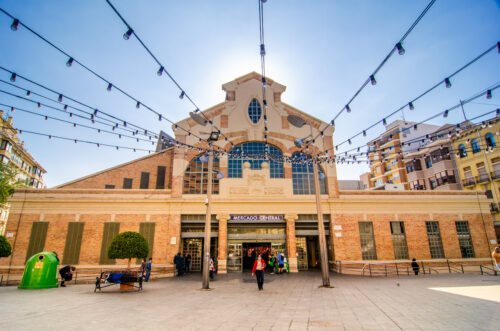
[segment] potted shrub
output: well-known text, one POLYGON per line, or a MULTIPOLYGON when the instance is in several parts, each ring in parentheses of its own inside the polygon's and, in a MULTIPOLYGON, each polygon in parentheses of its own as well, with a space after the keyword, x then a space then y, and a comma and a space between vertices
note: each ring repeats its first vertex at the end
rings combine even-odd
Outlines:
POLYGON ((8 240, 7 240, 5 236, 1 235, 0 236, 0 257, 7 257, 11 255, 12 253, 12 247, 8 240))
MULTIPOLYGON (((129 231, 121 233, 114 237, 108 249, 108 257, 114 259, 128 259, 127 270, 126 275, 132 277, 137 277, 139 273, 130 271, 130 266, 132 258, 145 259, 149 253, 149 249, 147 241, 140 233, 129 231)), ((120 289, 125 290, 133 289, 130 283, 120 283, 120 289)))

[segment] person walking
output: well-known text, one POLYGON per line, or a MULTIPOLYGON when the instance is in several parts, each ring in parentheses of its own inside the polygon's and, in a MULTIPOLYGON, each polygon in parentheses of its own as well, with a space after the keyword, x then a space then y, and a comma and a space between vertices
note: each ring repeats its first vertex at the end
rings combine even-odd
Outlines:
POLYGON ((495 263, 498 269, 500 270, 500 247, 496 247, 492 253, 492 256, 495 261, 495 263))
POLYGON ((190 254, 188 253, 185 258, 185 271, 186 273, 190 273, 191 267, 191 260, 192 258, 190 254))
POLYGON ((145 277, 146 271, 146 259, 142 259, 140 270, 141 274, 141 277, 145 277))
POLYGON ((173 261, 176 267, 178 275, 177 273, 178 278, 179 277, 183 275, 183 266, 184 260, 180 252, 178 252, 178 254, 174 257, 174 261, 173 261))
POLYGON ((269 264, 270 268, 269 267, 270 273, 270 274, 274 274, 274 271, 276 263, 276 258, 271 252, 271 256, 269 260, 269 264))
POLYGON ((413 258, 412 261, 411 265, 413 270, 416 276, 417 275, 418 275, 420 267, 419 267, 418 263, 417 263, 415 258, 413 258))
POLYGON ((66 287, 65 282, 66 281, 70 281, 72 280, 73 272, 77 269, 73 266, 67 265, 59 270, 59 271, 61 278, 61 282, 60 286, 62 287, 66 287))
POLYGON ((254 265, 252 271, 252 276, 256 276, 257 283, 259 291, 263 290, 264 276, 264 272, 266 265, 264 260, 263 260, 261 255, 259 254, 257 258, 254 263, 254 265))
POLYGON ((152 258, 149 258, 148 262, 145 265, 145 282, 148 282, 149 280, 152 268, 152 258))
POLYGON ((216 270, 214 264, 213 258, 210 258, 209 273, 211 281, 212 280, 214 280, 214 275, 216 270))
POLYGON ((282 274, 283 273, 284 261, 284 256, 280 251, 277 258, 278 262, 278 274, 282 274))

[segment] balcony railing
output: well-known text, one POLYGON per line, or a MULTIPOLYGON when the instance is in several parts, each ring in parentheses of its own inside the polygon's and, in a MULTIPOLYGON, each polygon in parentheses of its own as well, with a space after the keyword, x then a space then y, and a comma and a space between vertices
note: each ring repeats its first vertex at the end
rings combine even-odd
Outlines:
POLYGON ((480 175, 475 177, 475 180, 477 184, 481 183, 488 182, 490 180, 487 174, 482 174, 480 175))
POLYGON ((475 185, 475 181, 474 178, 470 177, 471 178, 466 178, 461 182, 463 182, 463 186, 465 187, 473 185, 475 185))
POLYGON ((496 203, 492 202, 491 204, 490 202, 490 211, 493 213, 498 213, 500 210, 499 205, 496 203))
POLYGON ((490 173, 490 175, 492 179, 492 180, 499 179, 500 179, 500 170, 495 170, 495 171, 490 173))

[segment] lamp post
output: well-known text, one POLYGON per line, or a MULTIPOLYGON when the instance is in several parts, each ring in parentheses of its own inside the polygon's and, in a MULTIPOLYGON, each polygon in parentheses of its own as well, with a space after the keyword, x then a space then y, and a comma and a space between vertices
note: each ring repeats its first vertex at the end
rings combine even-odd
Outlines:
MULTIPOLYGON (((323 287, 330 287, 328 259, 328 255, 327 250, 323 216, 320 199, 320 190, 318 170, 318 166, 315 159, 314 145, 309 144, 310 150, 309 152, 311 156, 313 165, 313 172, 315 191, 316 206, 318 222, 318 233, 320 249, 320 256, 323 287)), ((298 128, 303 127, 306 123, 306 121, 300 117, 295 115, 288 115, 287 119, 289 123, 298 128)), ((295 145, 301 148, 305 140, 309 137, 313 138, 312 131, 312 124, 309 122, 310 130, 310 134, 308 137, 301 139, 295 141, 295 145)))
MULTIPOLYGON (((204 248, 202 280, 202 290, 210 290, 209 284, 210 252, 211 230, 211 212, 213 177, 213 164, 214 152, 212 143, 218 140, 220 132, 212 130, 207 140, 209 145, 208 156, 208 179, 207 184, 206 213, 204 235, 204 248)), ((208 123, 206 119, 195 113, 190 113, 191 118, 200 125, 204 126, 208 123)))

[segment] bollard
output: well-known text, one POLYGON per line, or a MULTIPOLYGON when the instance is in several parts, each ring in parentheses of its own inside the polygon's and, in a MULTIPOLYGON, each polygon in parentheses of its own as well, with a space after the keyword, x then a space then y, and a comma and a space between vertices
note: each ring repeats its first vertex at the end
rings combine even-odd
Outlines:
POLYGON ((399 275, 398 269, 398 265, 396 262, 396 271, 398 277, 399 275))
POLYGON ((483 269, 481 264, 480 267, 480 274, 483 275, 483 269))
POLYGON ((464 272, 463 263, 462 265, 461 263, 461 268, 463 274, 464 272))
POLYGON ((448 266, 449 272, 451 275, 451 269, 448 258, 446 261, 448 266))

